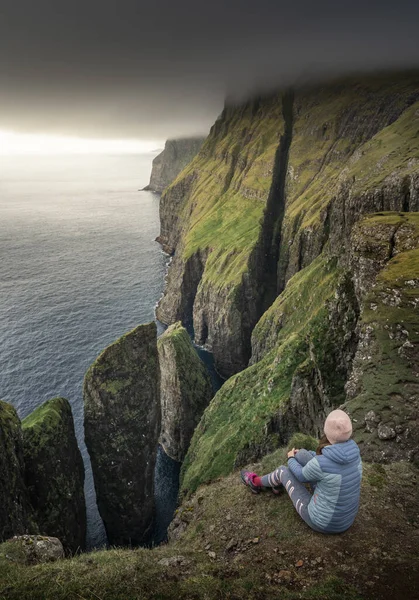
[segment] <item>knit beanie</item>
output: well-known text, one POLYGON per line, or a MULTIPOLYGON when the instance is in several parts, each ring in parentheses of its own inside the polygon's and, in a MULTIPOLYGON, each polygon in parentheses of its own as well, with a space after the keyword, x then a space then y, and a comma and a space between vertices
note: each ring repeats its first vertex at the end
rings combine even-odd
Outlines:
POLYGON ((348 415, 343 411, 339 409, 335 409, 327 417, 324 426, 324 432, 330 443, 333 444, 347 441, 351 437, 352 431, 352 424, 348 415))

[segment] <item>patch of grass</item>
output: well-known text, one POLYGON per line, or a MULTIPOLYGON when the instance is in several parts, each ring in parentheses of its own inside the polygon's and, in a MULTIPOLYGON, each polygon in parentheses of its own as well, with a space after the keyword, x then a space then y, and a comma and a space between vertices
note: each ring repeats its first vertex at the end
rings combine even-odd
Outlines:
POLYGON ((367 473, 366 478, 369 484, 377 488, 382 489, 388 481, 387 474, 385 469, 380 463, 376 463, 372 465, 367 473))

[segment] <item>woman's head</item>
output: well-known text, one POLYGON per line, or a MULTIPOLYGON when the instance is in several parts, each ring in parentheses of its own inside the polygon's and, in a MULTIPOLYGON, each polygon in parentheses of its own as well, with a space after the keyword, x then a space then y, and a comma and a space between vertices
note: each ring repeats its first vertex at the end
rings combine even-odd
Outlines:
POLYGON ((316 452, 317 455, 321 455, 324 448, 331 445, 326 435, 324 435, 320 438, 319 442, 316 452))
POLYGON ((348 415, 344 411, 337 409, 331 412, 326 419, 324 426, 324 433, 331 444, 340 443, 349 440, 352 434, 352 424, 348 415))

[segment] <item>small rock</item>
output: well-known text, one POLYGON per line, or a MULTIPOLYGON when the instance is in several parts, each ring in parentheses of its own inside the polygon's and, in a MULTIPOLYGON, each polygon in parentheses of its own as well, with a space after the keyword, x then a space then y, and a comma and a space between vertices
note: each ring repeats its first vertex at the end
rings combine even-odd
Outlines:
POLYGON ((366 431, 370 433, 372 433, 380 420, 380 419, 373 410, 370 410, 365 416, 365 423, 366 431))
POLYGON ((394 428, 382 422, 378 425, 378 435, 379 439, 383 440, 387 440, 394 439, 396 436, 396 432, 394 428))
POLYGON ((260 537, 256 537, 254 538, 250 541, 254 544, 258 544, 260 539, 258 538, 260 537))
POLYGON ((215 559, 216 557, 216 553, 212 551, 210 551, 209 550, 208 555, 211 559, 215 559))
POLYGON ((298 568, 302 567, 304 563, 304 561, 302 560, 298 560, 295 565, 298 568))
POLYGON ((158 561, 158 564, 165 567, 174 567, 179 565, 182 566, 186 566, 190 564, 190 561, 185 558, 185 557, 181 555, 176 555, 178 556, 175 556, 164 558, 158 561))
POLYGON ((278 574, 278 576, 280 579, 285 581, 288 582, 292 580, 292 574, 290 571, 286 570, 280 570, 278 574))
POLYGON ((211 544, 209 543, 205 546, 205 550, 209 550, 211 548, 211 544))
POLYGON ((18 545, 22 551, 26 561, 31 564, 38 563, 42 563, 55 561, 64 558, 64 552, 62 544, 58 538, 45 536, 29 535, 25 535, 21 536, 15 536, 9 541, 18 545))

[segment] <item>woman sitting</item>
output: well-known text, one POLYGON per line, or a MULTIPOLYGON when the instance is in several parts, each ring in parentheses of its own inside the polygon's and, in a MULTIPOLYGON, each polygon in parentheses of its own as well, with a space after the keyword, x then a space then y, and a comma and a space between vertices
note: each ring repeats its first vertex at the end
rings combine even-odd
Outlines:
POLYGON ((270 488, 278 494, 282 489, 286 490, 300 516, 313 530, 324 533, 340 533, 346 530, 352 525, 358 511, 362 473, 362 463, 358 446, 351 438, 352 432, 352 424, 348 415, 340 409, 330 412, 323 427, 325 436, 321 441, 317 452, 292 449, 288 454, 288 466, 279 466, 275 471, 261 477, 254 473, 241 471, 242 482, 249 487, 253 493, 258 493, 264 488, 270 488), (312 491, 308 490, 304 483, 310 483, 312 491))

